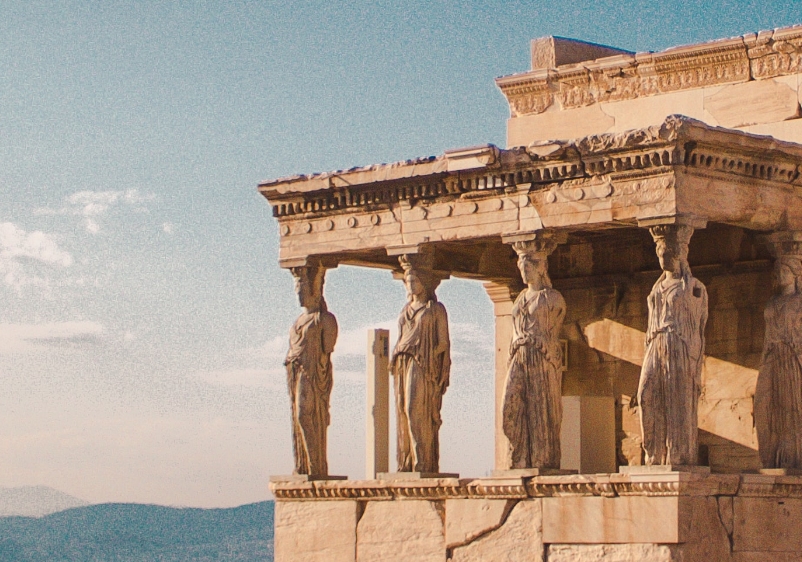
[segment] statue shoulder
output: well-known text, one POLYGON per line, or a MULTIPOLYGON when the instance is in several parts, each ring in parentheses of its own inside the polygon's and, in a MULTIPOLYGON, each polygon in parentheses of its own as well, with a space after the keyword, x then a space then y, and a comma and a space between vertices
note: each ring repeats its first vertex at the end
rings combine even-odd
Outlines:
POLYGON ((563 296, 560 291, 552 288, 547 288, 546 292, 547 298, 549 302, 553 306, 557 306, 565 308, 566 304, 563 296))
POLYGON ((334 329, 336 330, 338 326, 336 318, 334 314, 328 311, 320 312, 319 322, 323 329, 334 329))

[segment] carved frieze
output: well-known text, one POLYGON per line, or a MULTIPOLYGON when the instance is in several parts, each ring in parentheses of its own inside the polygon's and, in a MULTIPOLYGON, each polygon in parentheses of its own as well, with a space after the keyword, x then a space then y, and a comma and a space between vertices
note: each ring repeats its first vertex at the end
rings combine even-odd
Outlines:
POLYGON ((760 33, 748 50, 748 55, 750 59, 751 72, 753 79, 764 79, 802 72, 802 30, 795 28, 778 32, 760 33))
POLYGON ((508 100, 512 117, 542 113, 554 102, 553 91, 561 109, 574 109, 598 103, 621 101, 696 88, 749 81, 752 76, 752 69, 757 68, 760 78, 798 71, 800 60, 797 50, 802 40, 794 38, 776 42, 774 48, 764 46, 747 51, 743 38, 673 49, 658 53, 644 53, 634 56, 618 56, 559 67, 546 73, 539 71, 499 78, 497 84, 508 100))

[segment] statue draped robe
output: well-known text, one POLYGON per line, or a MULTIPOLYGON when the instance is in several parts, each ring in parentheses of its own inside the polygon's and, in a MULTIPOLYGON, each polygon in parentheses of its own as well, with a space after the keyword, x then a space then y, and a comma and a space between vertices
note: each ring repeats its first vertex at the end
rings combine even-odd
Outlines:
POLYGON ((327 428, 330 422, 329 403, 333 380, 330 356, 337 338, 337 324, 334 315, 324 310, 300 315, 290 331, 290 347, 285 361, 292 412, 292 435, 296 474, 328 475, 326 444, 327 428))
POLYGON ((566 311, 565 301, 559 292, 551 288, 544 288, 527 297, 527 291, 522 292, 515 301, 512 311, 513 331, 508 372, 504 393, 503 416, 503 430, 511 444, 511 468, 552 468, 559 469, 561 453, 560 446, 560 430, 562 418, 562 349, 558 338, 566 311))
POLYGON ((764 349, 755 394, 755 419, 758 435, 759 451, 763 468, 802 468, 802 294, 796 293, 792 295, 773 297, 767 305, 765 312, 765 332, 764 349))
POLYGON ((641 372, 638 393, 643 442, 647 465, 695 465, 698 460, 698 401, 701 389, 701 372, 704 350, 704 333, 708 312, 708 297, 704 285, 689 274, 674 280, 665 271, 655 284, 648 298, 648 323, 645 356, 641 372), (665 279, 670 283, 663 286, 665 279))
POLYGON ((391 368, 394 379, 397 417, 397 459, 399 472, 420 472, 437 473, 439 469, 439 430, 441 423, 440 411, 443 395, 448 387, 451 361, 446 308, 436 300, 430 300, 418 309, 413 308, 412 303, 407 303, 399 316, 399 338, 392 355, 391 368))

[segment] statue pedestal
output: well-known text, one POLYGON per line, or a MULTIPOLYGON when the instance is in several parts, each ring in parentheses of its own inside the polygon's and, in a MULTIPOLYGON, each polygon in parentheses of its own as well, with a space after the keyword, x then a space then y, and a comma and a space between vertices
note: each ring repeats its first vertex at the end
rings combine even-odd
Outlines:
POLYGON ((794 468, 770 468, 768 469, 761 469, 757 472, 762 475, 777 476, 798 476, 802 475, 802 469, 794 468))
POLYGON ((567 469, 533 468, 526 468, 522 469, 492 470, 492 478, 520 478, 544 476, 551 476, 570 475, 577 474, 578 470, 567 469))
POLYGON ((619 474, 640 475, 652 475, 674 473, 689 473, 703 475, 709 475, 711 472, 709 466, 689 465, 645 465, 641 466, 619 466, 619 474))
POLYGON ((316 481, 339 480, 348 480, 348 476, 330 475, 315 475, 293 474, 291 475, 271 475, 269 481, 272 483, 298 483, 316 481))
POLYGON ((377 480, 392 481, 410 480, 431 479, 445 479, 449 478, 458 479, 460 474, 456 473, 439 473, 417 472, 381 472, 377 474, 377 480))

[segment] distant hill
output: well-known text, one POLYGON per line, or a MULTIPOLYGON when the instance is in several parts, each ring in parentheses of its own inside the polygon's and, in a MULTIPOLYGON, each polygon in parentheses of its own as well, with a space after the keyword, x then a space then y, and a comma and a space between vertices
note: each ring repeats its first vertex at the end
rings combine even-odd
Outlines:
POLYGON ((31 517, 39 517, 76 507, 86 506, 90 503, 46 486, 26 486, 24 487, 0 487, 0 517, 18 516, 31 517))
POLYGON ((273 562, 273 526, 274 502, 268 501, 227 509, 194 509, 135 504, 106 504, 74 508, 40 518, 20 517, 0 518, 0 559, 4 562, 86 561, 177 562, 214 561, 273 562))

